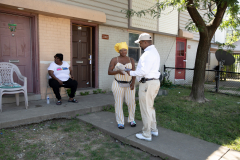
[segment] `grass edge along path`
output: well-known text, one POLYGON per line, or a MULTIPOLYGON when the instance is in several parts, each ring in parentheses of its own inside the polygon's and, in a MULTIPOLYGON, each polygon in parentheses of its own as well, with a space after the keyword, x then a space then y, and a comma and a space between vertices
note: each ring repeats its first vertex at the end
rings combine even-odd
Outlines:
MULTIPOLYGON (((211 101, 201 104, 186 100, 186 97, 190 94, 191 90, 189 88, 181 87, 170 88, 163 88, 168 91, 168 96, 160 96, 156 97, 154 104, 156 111, 157 125, 171 130, 190 135, 197 138, 220 145, 225 146, 236 151, 240 151, 240 104, 236 102, 240 102, 240 98, 235 96, 219 94, 209 92, 205 92, 205 97, 211 101)), ((141 120, 141 115, 140 110, 139 103, 140 102, 136 101, 135 119, 141 120)), ((124 116, 128 117, 128 111, 127 106, 125 103, 123 106, 124 116)), ((115 112, 113 106, 105 109, 106 111, 115 112)))

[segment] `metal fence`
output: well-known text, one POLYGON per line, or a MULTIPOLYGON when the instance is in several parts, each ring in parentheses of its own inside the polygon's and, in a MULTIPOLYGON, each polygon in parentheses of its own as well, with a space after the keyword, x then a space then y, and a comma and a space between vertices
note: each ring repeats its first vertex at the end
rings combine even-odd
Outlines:
POLYGON ((235 60, 235 63, 229 66, 225 66, 223 67, 223 71, 234 72, 240 72, 240 54, 232 54, 235 60))
MULTIPOLYGON (((216 92, 220 93, 236 95, 240 96, 240 73, 236 72, 219 71, 216 70, 205 70, 205 78, 204 89, 207 91, 216 92), (220 76, 218 76, 218 73, 219 72, 221 72, 219 74, 220 76), (218 78, 219 77, 219 80, 218 79, 218 78)), ((182 85, 191 87, 192 85, 194 73, 194 69, 186 68, 180 68, 168 67, 164 67, 165 79, 170 81, 174 83, 172 84, 178 85, 182 85), (175 74, 176 70, 178 73, 178 70, 185 70, 185 79, 175 79, 175 74)))

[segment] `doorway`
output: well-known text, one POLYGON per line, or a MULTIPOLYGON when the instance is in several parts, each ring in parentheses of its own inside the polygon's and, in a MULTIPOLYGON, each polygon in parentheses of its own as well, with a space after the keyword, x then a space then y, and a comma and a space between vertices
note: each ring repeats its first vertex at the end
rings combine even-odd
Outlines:
POLYGON ((93 27, 89 26, 74 24, 72 24, 72 60, 73 74, 74 78, 78 83, 78 88, 87 88, 94 87, 93 80, 93 58, 94 60, 93 53, 93 27))
MULTIPOLYGON (((15 15, 4 13, 0 13, 0 62, 9 62, 14 64, 17 65, 20 71, 23 76, 27 77, 27 91, 30 92, 34 92, 33 83, 32 56, 31 27, 31 18, 29 17, 15 15)), ((19 85, 23 85, 23 82, 18 79, 16 74, 14 72, 14 82, 21 84, 19 85)))
MULTIPOLYGON (((176 40, 176 51, 175 64, 175 68, 186 68, 186 41, 187 43, 186 39, 178 38, 176 40)), ((185 69, 175 69, 175 79, 180 79, 185 80, 185 69)))

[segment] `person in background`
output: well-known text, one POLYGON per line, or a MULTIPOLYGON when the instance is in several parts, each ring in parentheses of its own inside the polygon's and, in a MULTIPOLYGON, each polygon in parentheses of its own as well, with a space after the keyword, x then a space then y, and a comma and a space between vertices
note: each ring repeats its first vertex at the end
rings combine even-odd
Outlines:
POLYGON ((142 133, 136 134, 137 138, 149 141, 153 140, 152 139, 152 135, 157 136, 158 136, 158 132, 156 120, 156 115, 154 106, 154 100, 159 90, 160 86, 160 79, 159 81, 160 73, 159 71, 160 67, 160 56, 157 50, 153 44, 152 46, 152 38, 149 34, 145 33, 142 33, 139 37, 135 42, 135 43, 139 43, 141 48, 145 51, 144 52, 140 58, 137 67, 136 71, 127 71, 128 75, 131 76, 136 76, 137 80, 140 82, 139 87, 139 98, 140 108, 143 124, 142 133))
POLYGON ((131 127, 135 127, 136 123, 134 119, 135 117, 135 106, 136 108, 135 101, 135 87, 134 89, 135 81, 135 77, 130 76, 124 71, 127 69, 135 70, 135 63, 133 59, 127 56, 128 48, 126 42, 120 42, 122 43, 117 43, 114 48, 120 55, 117 57, 112 58, 110 62, 108 71, 108 75, 114 75, 114 79, 112 85, 112 91, 114 96, 115 102, 115 110, 116 120, 118 124, 118 128, 120 129, 124 129, 124 124, 123 103, 123 99, 125 96, 125 102, 127 103, 128 109, 129 114, 128 121, 129 122, 131 127))
POLYGON ((49 86, 52 87, 52 88, 57 99, 58 100, 56 104, 59 105, 63 104, 62 103, 61 97, 59 91, 59 89, 60 87, 71 88, 71 93, 70 93, 68 102, 78 103, 78 101, 74 99, 75 93, 77 89, 78 84, 76 80, 75 81, 72 75, 72 71, 71 68, 67 62, 63 61, 63 54, 59 53, 57 53, 54 57, 54 62, 52 62, 48 68, 49 80, 49 86), (69 75, 69 73, 71 75, 71 79, 69 75))

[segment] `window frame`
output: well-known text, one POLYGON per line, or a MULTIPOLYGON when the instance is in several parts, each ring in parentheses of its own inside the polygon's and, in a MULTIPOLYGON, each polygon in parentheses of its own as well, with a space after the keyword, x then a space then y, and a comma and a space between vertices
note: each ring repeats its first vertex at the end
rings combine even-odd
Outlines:
MULTIPOLYGON (((129 43, 129 35, 130 33, 134 34, 138 34, 139 35, 143 33, 147 33, 151 35, 153 44, 154 44, 154 34, 152 33, 138 31, 130 30, 128 30, 128 45, 129 43)), ((134 47, 129 45, 128 48, 139 49, 140 50, 139 53, 139 58, 137 62, 135 62, 135 65, 137 65, 140 58, 142 54, 142 50, 139 44, 139 47, 134 47)), ((128 51, 128 54, 127 54, 129 58, 129 49, 128 51)))

